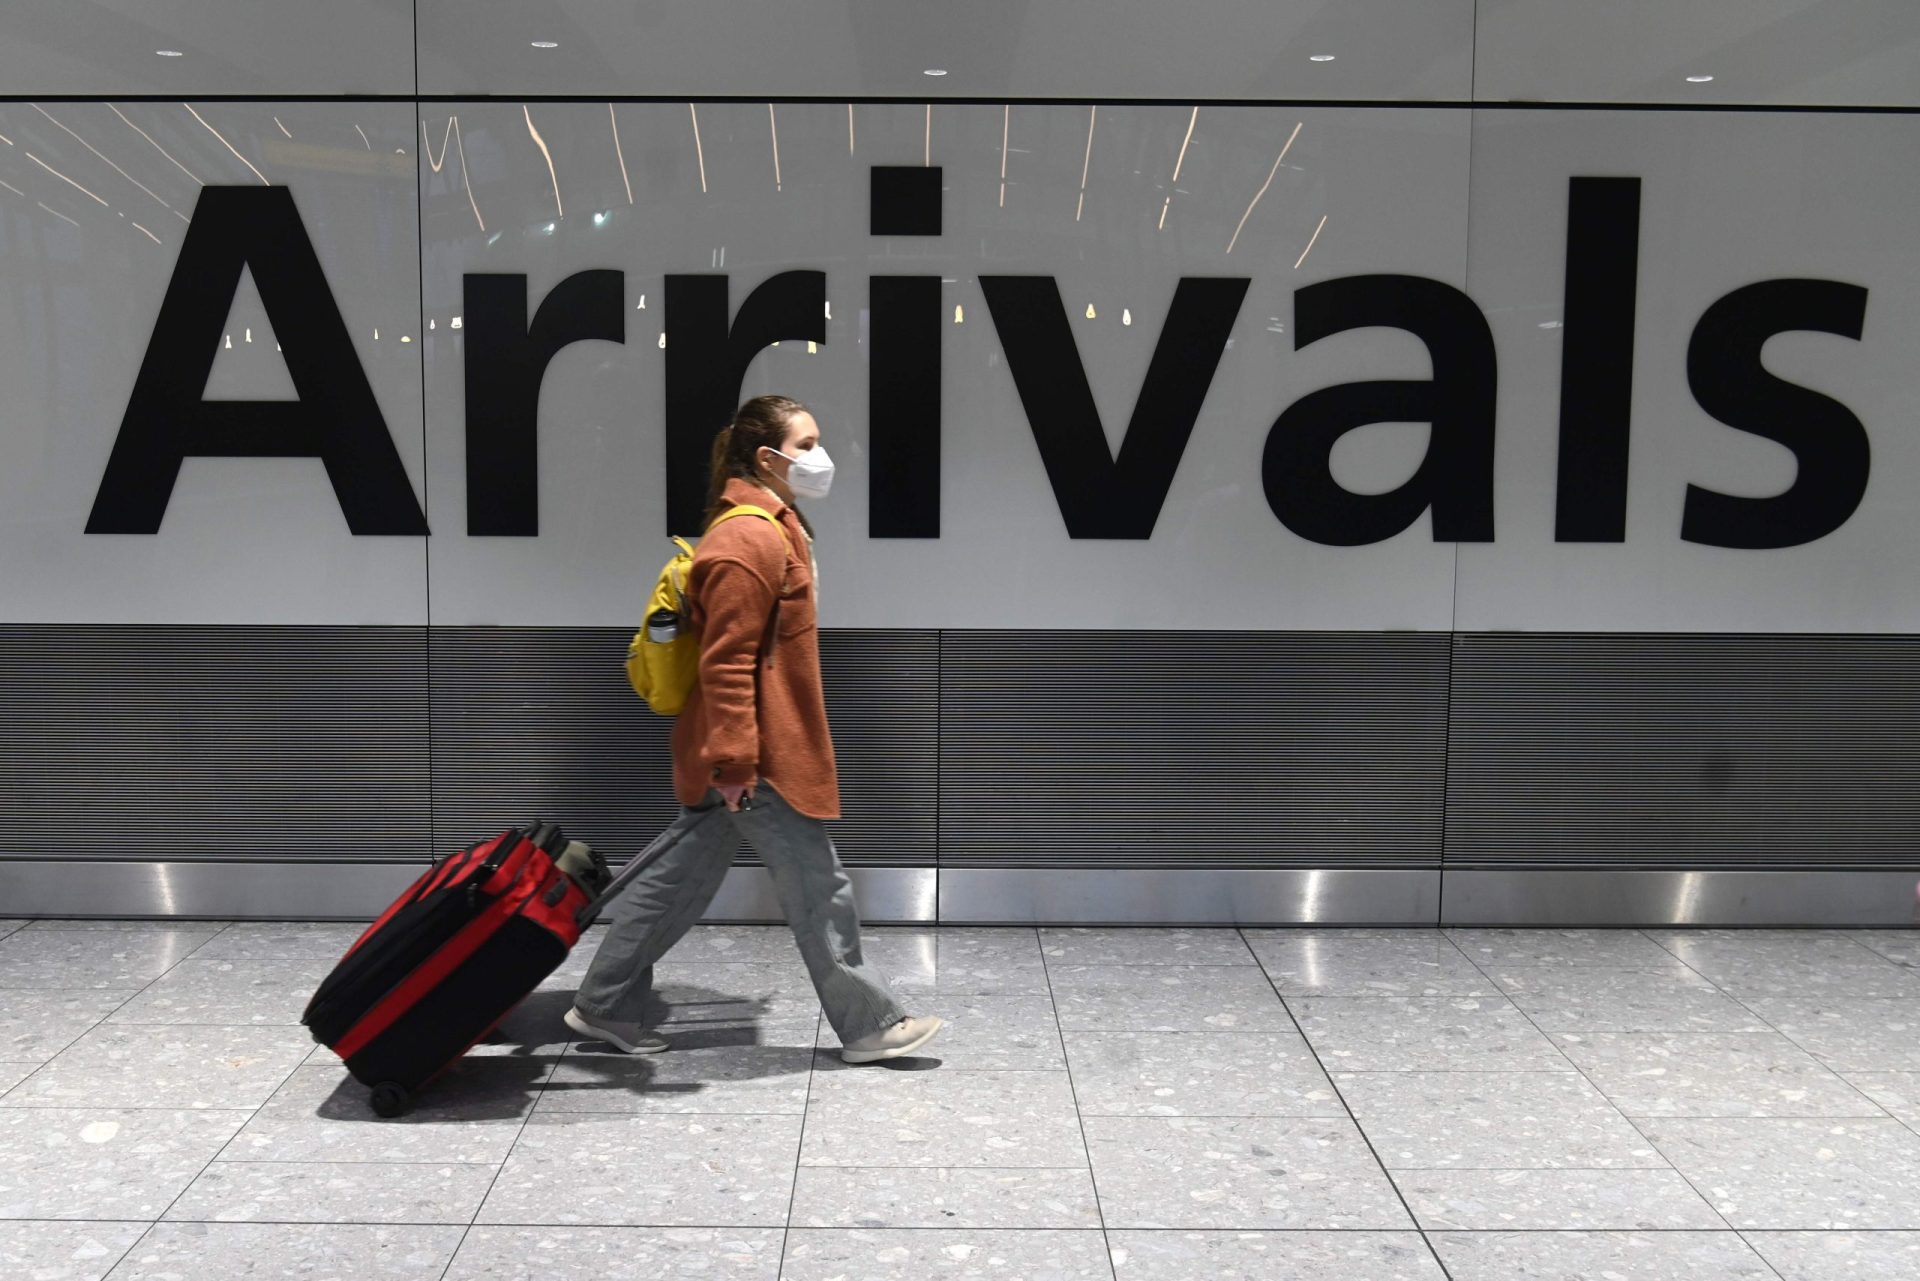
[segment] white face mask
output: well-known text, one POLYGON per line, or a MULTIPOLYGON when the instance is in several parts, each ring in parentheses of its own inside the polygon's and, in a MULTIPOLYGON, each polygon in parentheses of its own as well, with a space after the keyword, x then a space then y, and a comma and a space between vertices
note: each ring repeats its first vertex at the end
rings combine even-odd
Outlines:
POLYGON ((817 446, 796 456, 791 456, 777 450, 772 451, 792 463, 785 480, 797 498, 824 499, 828 496, 836 467, 824 449, 817 446))

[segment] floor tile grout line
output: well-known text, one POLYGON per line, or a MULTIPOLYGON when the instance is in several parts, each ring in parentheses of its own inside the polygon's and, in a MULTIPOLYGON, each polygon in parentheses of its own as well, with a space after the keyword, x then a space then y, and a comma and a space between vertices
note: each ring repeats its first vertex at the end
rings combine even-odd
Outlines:
POLYGON ((776 1280, 785 1274, 788 1248, 794 1227, 793 1220, 801 1171, 806 1168, 804 1161, 804 1140, 810 1115, 811 1095, 814 1078, 818 1072, 820 1030, 824 1020, 824 1006, 817 1012, 814 1028, 814 1054, 808 1058, 807 1085, 800 1112, 800 1128, 796 1139, 794 1160, 791 1172, 789 1202, 782 1228, 779 1256, 775 1271, 776 1280))
POLYGON ((1723 986, 1720 982, 1691 964, 1645 930, 1640 930, 1640 934, 1653 944, 1674 957, 1677 962, 1697 975, 1728 999, 1732 1001, 1847 1087, 1873 1107, 1883 1116, 1894 1119, 1889 1112, 1806 1046, 1780 1028, 1746 1001, 1723 986))
MULTIPOLYGON (((472 1216, 464 1226, 459 1238, 455 1243, 440 1274, 440 1281, 444 1281, 453 1266, 498 1183, 518 1143, 523 1136, 545 1093, 546 1086, 558 1070, 559 1062, 565 1059, 571 1044, 563 1047, 560 1055, 549 1065, 545 1076, 539 1079, 531 1101, 516 1130, 514 1137, 503 1152, 486 1189, 479 1198, 472 1216)), ((482 1166, 486 1163, 470 1163, 482 1166)))
MULTIPOLYGON (((234 1129, 227 1140, 223 1142, 213 1155, 193 1177, 182 1184, 180 1190, 154 1219, 153 1224, 130 1249, 129 1253, 150 1235, 187 1193, 207 1174, 265 1107, 263 1103, 250 1108, 220 1109, 216 1110, 246 1111, 247 1115, 234 1129)), ((268 1102, 283 1089, 299 1071, 305 1060, 302 1056, 287 1072, 266 1096, 268 1102)))
MULTIPOLYGON (((1915 1230, 1900 1228, 1503 1228, 1493 1229, 1431 1228, 1432 1235, 1627 1236, 1744 1236, 1750 1232, 1844 1236, 1876 1234, 1912 1235, 1915 1230)), ((170 1225, 214 1227, 294 1227, 449 1228, 465 1226, 458 1220, 264 1219, 206 1219, 180 1218, 163 1220, 0 1218, 0 1223, 122 1224, 150 1229, 170 1225)), ((947 1225, 892 1225, 877 1228, 851 1223, 827 1226, 794 1225, 797 1233, 953 1233, 1019 1235, 1062 1233, 1099 1234, 1101 1229, 1088 1227, 955 1227, 947 1225)), ((557 1224, 514 1220, 472 1224, 479 1228, 552 1228, 650 1231, 670 1230, 779 1232, 778 1226, 752 1223, 624 1222, 557 1224)), ((1256 1229, 1142 1227, 1113 1229, 1128 1234, 1218 1234, 1391 1236, 1414 1235, 1415 1229, 1329 1227, 1256 1229)))
POLYGON ((282 1159, 241 1157, 219 1161, 223 1168, 238 1166, 317 1167, 344 1166, 390 1168, 420 1167, 441 1168, 461 1166, 475 1168, 482 1168, 499 1164, 492 1161, 465 1160, 369 1159, 358 1160, 346 1159, 282 1159))
MULTIPOLYGON (((1644 1129, 1613 1100, 1599 1084, 1591 1078, 1552 1036, 1541 1030, 1528 1013, 1514 1004, 1515 1009, 1556 1052, 1562 1055, 1587 1085, 1632 1130, 1694 1193, 1697 1198, 1731 1231, 1735 1228, 1715 1203, 1684 1170, 1680 1169, 1656 1142, 1647 1135, 1644 1129)), ((1478 962, 1459 947, 1456 941, 1455 946, 1476 968, 1480 968, 1478 962)), ((1651 939, 1644 931, 1635 931, 1658 946, 1658 940, 1651 939)))
MULTIPOLYGON (((1685 1237, 1689 1236, 1738 1237, 1751 1249, 1750 1234, 1830 1236, 1911 1235, 1914 1229, 1886 1228, 1506 1228, 1490 1229, 1432 1228, 1432 1236, 1492 1236, 1685 1237)), ((270 1227, 449 1228, 461 1226, 458 1222, 382 1220, 211 1220, 177 1219, 151 1223, 140 1220, 90 1219, 78 1220, 0 1219, 0 1223, 113 1224, 151 1228, 174 1225, 222 1228, 270 1227)), ((954 1227, 946 1225, 899 1225, 880 1228, 847 1224, 829 1226, 795 1226, 798 1234, 860 1233, 878 1235, 895 1233, 1024 1236, 1063 1234, 1098 1236, 1100 1229, 1085 1227, 954 1227)), ((551 1229, 647 1232, 678 1230, 720 1232, 778 1232, 777 1226, 749 1223, 620 1222, 557 1225, 531 1221, 500 1221, 473 1225, 483 1229, 551 1229)), ((1319 1227, 1306 1228, 1212 1229, 1145 1227, 1114 1230, 1131 1235, 1214 1233, 1271 1236, 1414 1236, 1413 1229, 1319 1227)))
MULTIPOLYGON (((1360 1122, 1332 1074, 1305 1031, 1273 976, 1262 960, 1260 969, 1291 1024, 1345 1112, 1347 1119, 1363 1142, 1417 1234, 1446 1281, 1453 1281, 1451 1271, 1430 1238, 1426 1228, 1407 1200, 1404 1193, 1381 1157, 1372 1139, 1360 1122)), ((1236 930, 1251 949, 1251 944, 1245 939, 1244 931, 1236 930)))
MULTIPOLYGON (((1891 1228, 1509 1228, 1487 1229, 1441 1228, 1429 1230, 1436 1236, 1528 1235, 1533 1236, 1743 1236, 1750 1233, 1777 1233, 1833 1236, 1912 1235, 1915 1229, 1891 1228)), ((453 1228, 463 1225, 458 1221, 313 1219, 167 1220, 0 1218, 3 1223, 120 1224, 150 1228, 175 1224, 216 1227, 371 1227, 453 1228)), ((1021 1235, 1062 1233, 1099 1234, 1098 1227, 954 1227, 947 1225, 893 1225, 878 1228, 850 1223, 824 1227, 796 1224, 795 1233, 951 1233, 1021 1235)), ((778 1232, 778 1226, 751 1223, 624 1222, 559 1224, 536 1221, 502 1220, 472 1225, 481 1228, 552 1228, 650 1231, 669 1230, 778 1232)), ((1236 1229, 1232 1228, 1171 1228, 1163 1226, 1113 1229, 1130 1235, 1206 1233, 1317 1236, 1414 1236, 1414 1229, 1329 1227, 1236 1229)))
MULTIPOLYGON (((20 1089, 43 1071, 52 1066, 56 1060, 93 1032, 107 1025, 112 1016, 142 995, 146 989, 142 988, 131 992, 123 1001, 94 1022, 83 1028, 57 1050, 11 1086, 0 1091, 0 1108, 16 1108, 28 1106, 21 1104, 9 1104, 4 1101, 16 1090, 20 1089)), ((116 989, 52 989, 57 990, 120 990, 116 989)), ((150 1026, 135 1024, 117 1024, 114 1026, 150 1026)))
POLYGON ((1662 1165, 1618 1165, 1608 1166, 1574 1165, 1494 1166, 1478 1165, 1438 1166, 1388 1166, 1389 1171, 1407 1174, 1476 1173, 1651 1173, 1659 1174, 1678 1173, 1670 1164, 1662 1165))
POLYGON ((1087 1133, 1087 1117, 1081 1108, 1072 1069, 1071 1054, 1051 975, 1051 965, 1040 930, 1036 928, 1034 933, 1047 983, 1049 1002, 1053 1010, 1056 1034, 1059 1042, 1077 1128, 1081 1136, 1085 1166, 1093 1195, 1101 1242, 1111 1281, 1118 1281, 1117 1268, 1113 1258, 1114 1247, 1105 1216, 1104 1205, 1098 1189, 1098 1179, 1092 1155, 1092 1146, 1087 1133))
POLYGON ((1784 1275, 1773 1263, 1747 1236, 1747 1229, 1734 1228, 1735 1234, 1747 1248, 1775 1278, 1785 1281, 1784 1275))
POLYGON ((126 1220, 111 1220, 107 1222, 123 1222, 138 1223, 142 1225, 142 1229, 116 1258, 106 1270, 100 1273, 101 1281, 106 1281, 133 1253, 138 1247, 154 1230, 158 1225, 158 1221, 126 1220))
MULTIPOLYGON (((1899 969, 1911 970, 1913 967, 1903 965, 1899 962, 1885 955, 1862 940, 1860 936, 1865 931, 1859 930, 1842 930, 1841 934, 1849 942, 1859 947, 1880 960, 1899 969)), ((1920 906, 1915 910, 1920 913, 1920 906)))
MULTIPOLYGON (((235 922, 223 922, 205 939, 176 960, 163 971, 136 988, 111 985, 104 987, 5 989, 10 990, 44 991, 128 991, 127 997, 88 1026, 82 1029, 25 1077, 0 1092, 1 1102, 53 1064, 60 1056, 73 1048, 79 1041, 105 1025, 112 1016, 125 1008, 180 965, 232 928, 235 922)), ((44 933, 114 934, 120 931, 82 930, 49 930, 44 933)), ((23 924, 19 929, 0 938, 11 938, 26 931, 23 924)))

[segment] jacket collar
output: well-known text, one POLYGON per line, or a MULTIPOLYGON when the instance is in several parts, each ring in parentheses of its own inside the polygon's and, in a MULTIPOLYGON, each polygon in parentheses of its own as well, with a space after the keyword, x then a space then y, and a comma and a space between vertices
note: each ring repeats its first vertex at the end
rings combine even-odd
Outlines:
POLYGON ((753 482, 735 476, 729 479, 722 492, 723 501, 731 506, 746 505, 759 507, 767 511, 777 519, 782 517, 788 506, 773 491, 753 482))

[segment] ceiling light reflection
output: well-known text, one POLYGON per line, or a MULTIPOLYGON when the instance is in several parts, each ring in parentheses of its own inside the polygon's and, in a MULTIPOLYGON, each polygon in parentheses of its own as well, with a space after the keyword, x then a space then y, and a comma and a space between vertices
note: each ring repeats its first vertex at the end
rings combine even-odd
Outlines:
POLYGON ((1317 63, 1328 63, 1336 60, 1336 55, 1328 54, 1317 54, 1310 56, 1310 61, 1317 63))
POLYGON ((1003 108, 1003 128, 1002 153, 1000 173, 999 206, 1005 208, 1007 166, 1008 162, 1008 146, 1010 127, 1010 103, 1003 108))
MULTIPOLYGON (((709 190, 704 162, 704 152, 700 134, 697 113, 697 105, 689 103, 699 168, 699 174, 702 192, 705 193, 709 190)), ((662 337, 664 342, 664 333, 662 337)))
POLYGON ((1097 105, 1091 107, 1088 137, 1076 213, 1076 222, 1080 221, 1084 210, 1084 200, 1090 165, 1091 151, 1097 117, 1097 105))
POLYGON ((1328 220, 1328 216, 1323 215, 1306 248, 1294 265, 1294 269, 1299 269, 1312 249, 1328 220))
POLYGON ((268 179, 217 130, 188 103, 181 104, 205 127, 226 146, 229 151, 252 171, 263 185, 271 185, 268 179))
POLYGON ((1265 183, 1250 203, 1229 243, 1226 252, 1231 253, 1238 238, 1253 210, 1269 188, 1278 169, 1303 127, 1304 122, 1299 122, 1283 147, 1265 183))
POLYGON ((205 185, 193 172, 189 170, 149 134, 125 116, 114 103, 108 102, 109 107, 122 121, 148 141, 165 157, 190 178, 200 185, 205 185))
POLYGON ((609 101, 608 108, 617 158, 621 172, 627 198, 630 206, 635 204, 628 172, 626 165, 613 104, 609 101))
MULTIPOLYGON (((530 107, 523 103, 523 115, 530 135, 545 157, 549 171, 555 197, 557 217, 564 218, 564 208, 557 180, 557 173, 551 153, 531 118, 530 107)), ((554 230, 550 224, 548 231, 554 230)))
POLYGON ((33 108, 56 126, 77 140, 93 154, 107 164, 123 177, 185 221, 185 215, 181 214, 169 203, 155 192, 133 177, 74 130, 47 112, 36 103, 33 108))
POLYGON ((768 106, 773 159, 776 182, 776 193, 782 190, 781 168, 777 124, 777 117, 774 105, 769 102, 768 106))
POLYGON ((24 152, 28 159, 48 172, 66 182, 91 198, 104 207, 112 208, 110 204, 101 197, 73 179, 45 162, 31 152, 24 152))
MULTIPOLYGON (((1198 104, 1193 107, 1187 132, 1183 141, 1169 185, 1176 186, 1197 122, 1198 104)), ((1165 221, 1170 208, 1172 191, 1170 191, 1163 204, 1158 226, 1159 230, 1164 230, 1165 221)))

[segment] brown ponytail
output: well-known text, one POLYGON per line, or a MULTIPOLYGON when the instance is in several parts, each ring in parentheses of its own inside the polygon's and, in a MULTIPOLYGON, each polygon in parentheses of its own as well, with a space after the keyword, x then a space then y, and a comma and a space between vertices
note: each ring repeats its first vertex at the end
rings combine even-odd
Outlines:
POLYGON ((793 415, 810 411, 801 402, 785 396, 765 395, 748 400, 739 407, 730 423, 716 435, 711 455, 709 491, 705 525, 709 525, 726 507, 723 496, 727 483, 736 477, 762 484, 757 461, 759 449, 781 450, 793 415))

